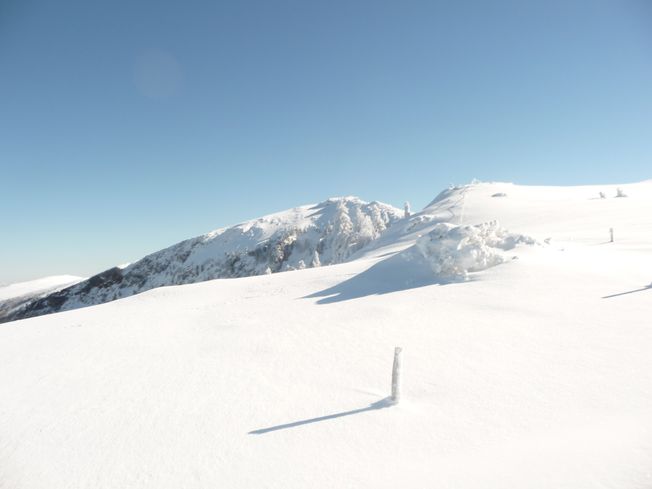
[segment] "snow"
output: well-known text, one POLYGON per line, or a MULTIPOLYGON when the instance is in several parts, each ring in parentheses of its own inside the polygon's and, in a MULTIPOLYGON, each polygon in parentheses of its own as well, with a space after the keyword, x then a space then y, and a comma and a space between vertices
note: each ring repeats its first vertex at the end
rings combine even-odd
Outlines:
POLYGON ((417 240, 416 247, 438 277, 455 279, 459 278, 466 279, 469 273, 483 270, 504 263, 508 259, 502 251, 511 250, 519 244, 535 244, 534 240, 526 236, 510 233, 499 225, 496 220, 475 225, 456 226, 448 223, 439 223, 426 235, 417 240))
POLYGON ((104 271, 62 292, 39 298, 5 312, 0 307, 0 322, 4 322, 103 303, 137 294, 156 287, 192 283, 219 278, 231 278, 294 270, 343 262, 377 238, 392 224, 400 220, 402 213, 399 209, 379 202, 368 203, 351 196, 328 199, 318 204, 301 206, 221 229, 182 242, 147 256, 131 264, 126 264, 104 271))
POLYGON ((36 295, 59 289, 77 283, 85 278, 69 275, 58 275, 56 276, 50 276, 34 280, 11 284, 0 287, 0 301, 17 298, 28 295, 36 295))
POLYGON ((335 488, 436 487, 473 488, 643 488, 652 485, 652 181, 626 185, 573 187, 528 187, 499 183, 481 183, 448 190, 424 210, 398 222, 346 263, 283 273, 160 288, 106 304, 4 324, 0 328, 0 488, 152 488, 335 488), (511 232, 550 242, 547 246, 518 246, 509 251, 520 259, 470 274, 468 281, 442 281, 424 261, 411 260, 417 240, 441 224, 471 226, 496 220, 511 232), (388 403, 394 347, 403 347, 401 403, 388 403), (600 190, 613 195, 619 186, 629 197, 599 199, 600 190), (615 230, 615 243, 608 243, 610 226, 615 230), (509 198, 491 198, 500 191, 509 198))

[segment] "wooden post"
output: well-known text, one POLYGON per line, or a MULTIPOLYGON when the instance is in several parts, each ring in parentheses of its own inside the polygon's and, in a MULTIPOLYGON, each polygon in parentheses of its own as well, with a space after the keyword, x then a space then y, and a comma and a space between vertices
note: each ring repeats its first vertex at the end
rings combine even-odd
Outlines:
POLYGON ((614 233, 613 228, 610 228, 610 242, 614 242, 614 233))
POLYGON ((401 369, 401 359, 402 347, 395 347, 394 356, 393 368, 392 373, 392 386, 391 399, 393 403, 398 403, 400 399, 400 391, 401 369))

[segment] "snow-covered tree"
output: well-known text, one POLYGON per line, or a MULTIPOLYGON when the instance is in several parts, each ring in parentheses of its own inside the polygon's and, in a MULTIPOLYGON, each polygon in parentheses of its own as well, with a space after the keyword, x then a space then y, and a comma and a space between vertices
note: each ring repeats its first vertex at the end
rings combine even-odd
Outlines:
POLYGON ((320 259, 317 250, 314 250, 312 259, 311 263, 311 267, 320 267, 321 265, 320 259))
POLYGON ((354 213, 355 219, 355 226, 357 231, 357 235, 354 240, 358 243, 365 243, 372 240, 376 237, 375 230, 373 223, 370 217, 364 213, 362 211, 360 208, 356 208, 354 213))
POLYGON ((349 246, 352 238, 354 226, 352 221, 349 215, 347 207, 343 201, 339 201, 332 222, 332 231, 327 239, 330 243, 331 253, 331 262, 338 262, 343 261, 349 254, 349 246))
POLYGON ((404 216, 405 218, 409 218, 411 216, 411 212, 409 200, 404 203, 404 216))
POLYGON ((617 197, 627 197, 627 196, 621 188, 617 188, 616 198, 617 197))
POLYGON ((334 231, 346 235, 350 235, 353 230, 353 224, 350 218, 349 214, 348 209, 344 201, 339 201, 337 205, 336 212, 334 218, 334 231))

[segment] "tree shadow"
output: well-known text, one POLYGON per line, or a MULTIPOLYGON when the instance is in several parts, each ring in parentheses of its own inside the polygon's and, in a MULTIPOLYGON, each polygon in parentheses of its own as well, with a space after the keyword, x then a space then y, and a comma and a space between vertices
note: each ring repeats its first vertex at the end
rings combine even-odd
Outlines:
POLYGON ((642 288, 632 290, 624 292, 614 294, 601 297, 604 299, 616 297, 630 294, 642 291, 648 290, 652 290, 652 283, 650 283, 650 284, 642 288))
POLYGON ((329 304, 374 295, 384 294, 432 285, 443 285, 458 282, 454 280, 444 280, 435 276, 431 270, 430 266, 408 249, 402 252, 396 253, 392 256, 375 264, 367 270, 352 277, 336 285, 303 297, 304 298, 321 298, 316 304, 329 304))
POLYGON ((305 425, 352 415, 364 412, 383 409, 391 406, 395 404, 389 396, 373 403, 366 407, 332 414, 293 422, 250 431, 248 434, 253 435, 258 435, 280 430, 292 428, 305 425))

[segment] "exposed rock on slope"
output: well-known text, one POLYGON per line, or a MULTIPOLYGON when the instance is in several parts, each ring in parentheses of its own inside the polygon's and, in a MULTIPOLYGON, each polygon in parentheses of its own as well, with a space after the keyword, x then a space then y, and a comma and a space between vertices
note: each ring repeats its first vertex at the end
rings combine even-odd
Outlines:
POLYGON ((68 287, 85 279, 84 278, 70 275, 62 275, 58 276, 51 276, 35 280, 12 284, 0 287, 0 323, 3 318, 22 310, 29 303, 39 298, 44 297, 54 292, 68 287))
POLYGON ((316 205, 304 206, 260 218, 184 241, 148 256, 123 268, 114 267, 75 285, 32 301, 0 317, 0 322, 25 318, 98 304, 133 295, 156 287, 192 283, 219 278, 242 277, 340 263, 375 239, 390 225, 402 217, 402 211, 391 206, 377 202, 366 203, 355 197, 333 198, 316 205))

